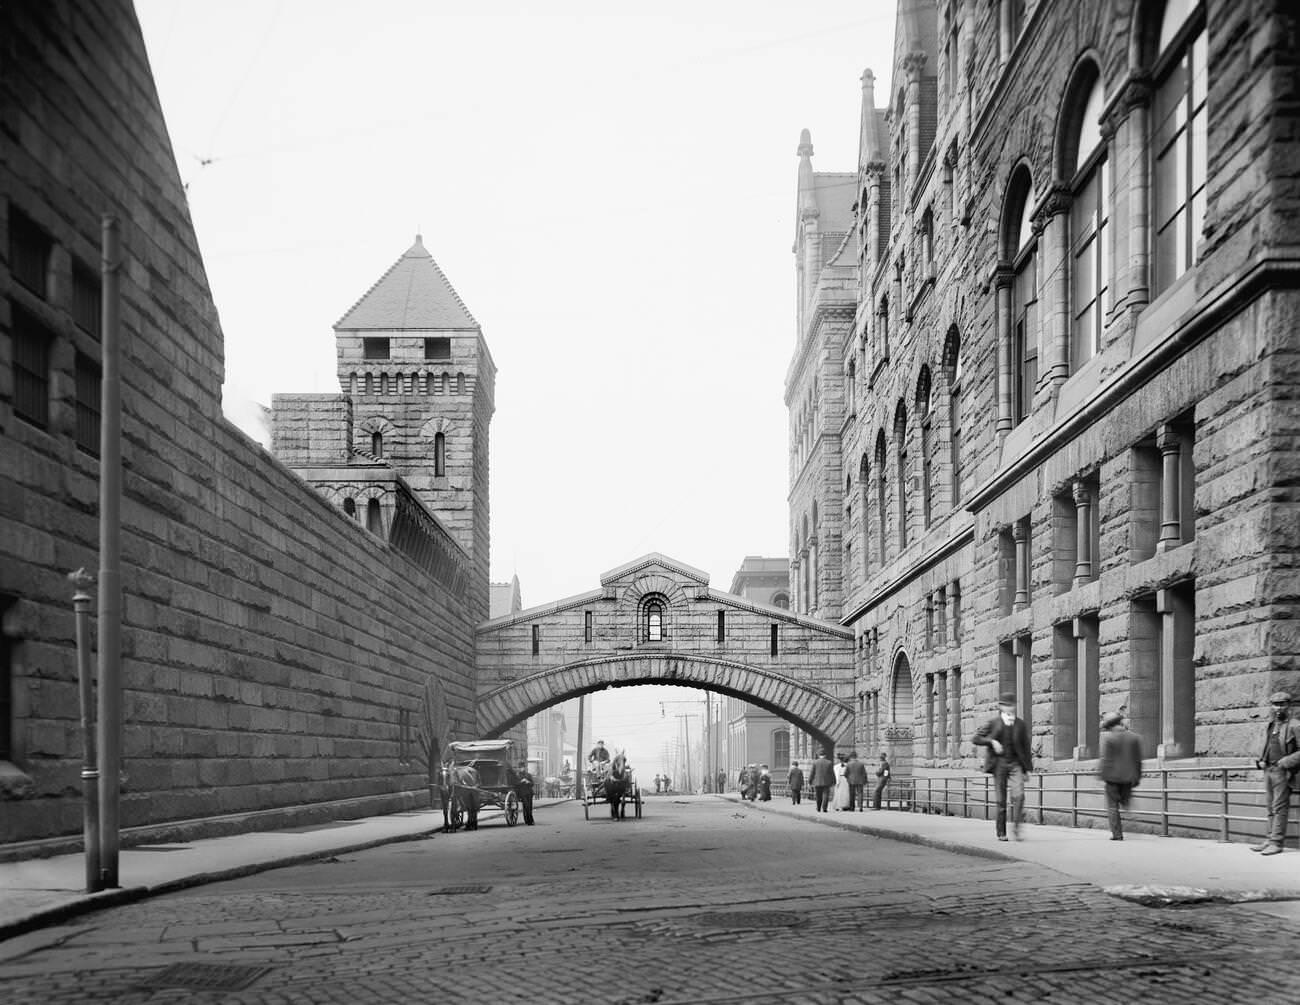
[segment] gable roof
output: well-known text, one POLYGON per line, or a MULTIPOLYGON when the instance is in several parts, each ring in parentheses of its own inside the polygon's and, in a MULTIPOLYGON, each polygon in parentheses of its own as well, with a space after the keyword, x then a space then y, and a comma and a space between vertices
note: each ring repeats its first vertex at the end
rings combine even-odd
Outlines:
POLYGON ((422 242, 422 237, 417 235, 414 243, 335 325, 335 329, 359 330, 476 330, 480 327, 422 242))
POLYGON ((655 552, 623 564, 601 575, 600 580, 603 586, 648 568, 657 567, 695 581, 703 586, 709 583, 709 574, 676 560, 655 552))

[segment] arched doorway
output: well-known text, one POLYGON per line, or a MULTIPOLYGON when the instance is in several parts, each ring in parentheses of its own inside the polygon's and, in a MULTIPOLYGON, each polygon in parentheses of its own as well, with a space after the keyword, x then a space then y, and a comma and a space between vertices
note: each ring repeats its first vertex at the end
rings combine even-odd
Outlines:
POLYGON ((885 739, 895 776, 908 776, 912 775, 914 727, 914 693, 910 663, 905 653, 900 650, 895 657, 891 683, 889 717, 885 729, 885 739))

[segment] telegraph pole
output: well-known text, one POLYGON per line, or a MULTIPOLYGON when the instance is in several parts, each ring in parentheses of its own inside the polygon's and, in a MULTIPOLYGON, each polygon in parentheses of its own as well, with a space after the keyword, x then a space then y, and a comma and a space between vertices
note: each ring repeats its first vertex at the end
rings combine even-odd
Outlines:
POLYGON ((121 252, 118 220, 106 214, 102 219, 101 279, 102 301, 102 364, 99 519, 100 559, 98 606, 98 719, 100 766, 99 779, 101 888, 118 888, 122 706, 121 683, 121 618, 122 610, 120 560, 121 437, 120 319, 120 282, 121 252))

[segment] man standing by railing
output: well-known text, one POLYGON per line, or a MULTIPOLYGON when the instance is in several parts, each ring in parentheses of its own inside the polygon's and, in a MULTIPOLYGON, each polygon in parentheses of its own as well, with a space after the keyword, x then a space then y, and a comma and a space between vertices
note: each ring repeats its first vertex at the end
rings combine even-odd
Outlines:
POLYGON ((994 754, 993 772, 997 799, 996 832, 998 841, 1007 841, 1008 794, 1010 794, 1012 825, 1015 838, 1020 840, 1024 800, 1024 785, 1026 776, 1032 772, 1032 756, 1028 726, 1016 713, 1016 694, 1004 692, 999 699, 999 712, 993 719, 978 728, 972 742, 976 745, 990 747, 994 754))
POLYGON ((1265 840, 1251 849, 1264 855, 1274 855, 1282 852, 1289 815, 1289 805, 1295 771, 1300 767, 1300 725, 1290 719, 1291 694, 1280 691, 1270 695, 1271 716, 1264 741, 1263 751, 1256 764, 1264 773, 1266 799, 1268 811, 1268 828, 1265 840))

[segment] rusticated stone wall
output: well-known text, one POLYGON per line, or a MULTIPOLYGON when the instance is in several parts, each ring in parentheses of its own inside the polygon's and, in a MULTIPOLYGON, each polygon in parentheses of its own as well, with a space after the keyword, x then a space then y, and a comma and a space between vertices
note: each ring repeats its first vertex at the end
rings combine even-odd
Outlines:
POLYGON ((114 213, 122 228, 123 407, 122 676, 124 691, 123 826, 205 821, 208 830, 269 825, 291 819, 296 807, 315 817, 397 808, 418 798, 425 777, 413 747, 428 678, 439 681, 454 734, 474 735, 473 626, 466 600, 331 505, 221 417, 222 336, 134 14, 128 0, 74 4, 6 4, 0 7, 0 125, 6 149, 0 169, 0 229, 28 219, 49 242, 44 284, 19 283, 7 250, 0 261, 0 597, 9 719, 0 771, 0 845, 79 833, 81 748, 69 570, 97 568, 97 460, 75 444, 77 354, 98 361, 99 341, 74 321, 73 270, 99 266, 100 213, 114 213), (43 424, 15 414, 14 324, 19 311, 39 325, 48 344, 49 418, 43 424))

